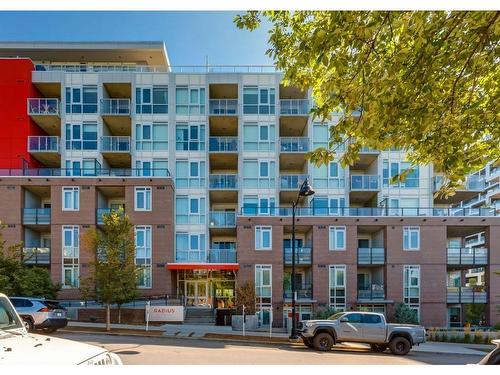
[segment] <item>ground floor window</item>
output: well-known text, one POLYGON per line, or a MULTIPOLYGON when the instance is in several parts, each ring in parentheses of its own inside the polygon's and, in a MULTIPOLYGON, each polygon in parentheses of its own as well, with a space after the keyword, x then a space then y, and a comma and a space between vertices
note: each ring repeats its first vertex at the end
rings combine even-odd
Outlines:
POLYGON ((361 305, 357 305, 357 309, 361 311, 365 311, 379 313, 386 314, 386 310, 385 305, 377 304, 359 304, 361 305))
POLYGON ((337 311, 345 311, 346 307, 346 265, 330 265, 329 272, 329 303, 330 309, 337 311))
MULTIPOLYGON (((301 304, 296 306, 296 315, 297 321, 313 320, 313 308, 311 304, 301 304)), ((291 326, 292 313, 292 309, 291 305, 284 305, 283 310, 283 323, 285 329, 291 326)))
POLYGON ((224 308, 230 308, 234 307, 235 289, 235 275, 234 271, 191 270, 178 271, 177 278, 177 293, 183 297, 186 306, 201 307, 224 308))

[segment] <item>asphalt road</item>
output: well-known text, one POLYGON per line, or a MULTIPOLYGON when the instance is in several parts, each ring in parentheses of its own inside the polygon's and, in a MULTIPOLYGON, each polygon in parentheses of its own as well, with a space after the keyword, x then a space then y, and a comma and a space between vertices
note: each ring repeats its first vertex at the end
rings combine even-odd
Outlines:
POLYGON ((428 364, 453 365, 477 363, 482 356, 472 355, 442 354, 433 353, 411 352, 405 357, 394 356, 389 353, 373 353, 368 350, 336 347, 330 352, 317 352, 297 344, 293 345, 289 344, 276 345, 230 342, 201 339, 180 339, 132 336, 119 336, 100 334, 57 332, 54 336, 101 346, 119 355, 124 364, 141 365, 192 365, 199 364, 222 365, 280 364, 299 365, 369 364, 393 365, 413 365, 428 364))

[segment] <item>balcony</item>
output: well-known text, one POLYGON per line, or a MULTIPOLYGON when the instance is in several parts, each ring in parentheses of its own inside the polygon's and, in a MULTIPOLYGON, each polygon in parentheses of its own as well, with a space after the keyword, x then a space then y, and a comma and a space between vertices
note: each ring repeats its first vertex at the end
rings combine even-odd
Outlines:
POLYGON ((487 289, 483 286, 477 286, 473 287, 447 287, 447 303, 453 304, 470 303, 487 303, 487 289))
POLYGON ((309 175, 303 174, 298 174, 294 175, 290 174, 291 175, 280 175, 280 190, 291 190, 297 193, 301 185, 308 176, 309 175))
POLYGON ((280 137, 280 151, 284 153, 305 153, 311 150, 309 146, 310 142, 308 137, 280 137))
POLYGON ((105 99, 101 99, 100 104, 100 114, 103 116, 126 116, 130 115, 130 99, 123 99, 107 98, 105 99))
POLYGON ((56 167, 60 166, 59 141, 59 136, 28 136, 28 150, 33 156, 36 159, 45 165, 51 167, 56 167))
MULTIPOLYGON (((295 291, 296 291, 296 298, 299 300, 311 300, 312 298, 312 285, 310 284, 305 284, 298 286, 295 291)), ((289 289, 285 289, 283 293, 283 298, 286 299, 292 299, 292 293, 291 288, 289 289)))
POLYGON ((373 248, 358 248, 357 253, 358 259, 357 261, 358 265, 381 265, 385 264, 385 248, 375 247, 373 248))
MULTIPOLYGON (((456 204, 460 202, 470 200, 474 198, 481 192, 485 190, 486 186, 486 180, 484 177, 474 176, 470 176, 466 178, 465 182, 461 187, 457 189, 454 195, 446 197, 439 195, 435 197, 434 202, 440 204, 456 204)), ((439 175, 434 177, 433 182, 434 192, 438 192, 445 182, 444 177, 439 175)))
POLYGON ((100 148, 102 153, 124 153, 122 152, 130 153, 130 137, 126 136, 102 136, 101 141, 100 148))
POLYGON ((237 186, 238 174, 218 174, 216 175, 209 175, 209 189, 216 190, 237 190, 237 186))
POLYGON ((488 265, 488 248, 447 248, 447 264, 450 265, 479 266, 488 265))
POLYGON ((220 116, 238 116, 238 99, 209 99, 209 115, 220 116))
POLYGON ((48 135, 60 135, 60 103, 58 98, 27 98, 28 114, 48 135))
POLYGON ((308 116, 310 112, 310 101, 307 99, 280 99, 280 115, 285 116, 308 116))
MULTIPOLYGON (((112 211, 112 209, 110 208, 97 208, 96 211, 96 219, 97 225, 104 225, 104 215, 109 215, 112 211)), ((125 215, 124 214, 124 212, 122 210, 121 216, 125 215)), ((117 212, 117 210, 113 210, 113 212, 117 212)))
POLYGON ((210 249, 208 255, 208 260, 207 258, 208 263, 237 263, 237 254, 236 249, 210 249))
POLYGON ((358 204, 364 204, 368 203, 374 199, 377 195, 380 190, 380 180, 378 175, 350 175, 350 202, 358 204))
POLYGON ((379 301, 385 299, 385 290, 384 285, 380 284, 372 284, 359 288, 357 291, 357 296, 358 302, 379 301))
POLYGON ((57 168, 0 168, 0 176, 21 177, 70 177, 68 176, 77 177, 135 177, 162 178, 171 177, 168 168, 106 168, 96 167, 91 169, 73 168, 75 169, 57 168))
POLYGON ((30 265, 50 265, 50 248, 44 248, 32 247, 26 248, 26 246, 23 250, 23 260, 25 264, 30 265))
MULTIPOLYGON (((309 247, 299 247, 295 249, 295 261, 296 265, 312 265, 312 249, 309 247)), ((284 248, 284 265, 292 265, 292 248, 284 248)))
POLYGON ((236 211, 210 211, 209 214, 209 228, 236 228, 236 211))
POLYGON ((238 137, 209 137, 209 152, 215 152, 234 153, 238 151, 238 137))
POLYGON ((51 221, 51 208, 23 208, 23 225, 50 225, 51 221))

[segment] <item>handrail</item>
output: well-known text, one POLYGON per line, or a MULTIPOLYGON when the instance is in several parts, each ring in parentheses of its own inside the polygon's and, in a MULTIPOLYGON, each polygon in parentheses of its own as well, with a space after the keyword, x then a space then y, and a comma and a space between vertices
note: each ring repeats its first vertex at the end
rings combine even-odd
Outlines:
POLYGON ((28 136, 28 152, 59 152, 59 136, 28 136))
POLYGON ((103 168, 97 167, 95 168, 24 168, 0 168, 0 177, 54 177, 107 177, 105 176, 114 177, 170 177, 170 171, 166 168, 152 168, 148 169, 142 168, 103 168))
POLYGON ((358 264, 385 264, 385 248, 381 247, 372 247, 370 248, 357 248, 357 260, 358 264))
POLYGON ((275 66, 267 65, 176 65, 172 66, 160 65, 144 65, 122 64, 35 64, 35 71, 39 72, 48 71, 79 72, 83 73, 90 72, 138 72, 161 73, 250 73, 274 73, 278 72, 275 66))
POLYGON ((447 264, 462 265, 483 265, 488 264, 488 249, 483 247, 472 248, 467 246, 466 248, 447 248, 447 264))

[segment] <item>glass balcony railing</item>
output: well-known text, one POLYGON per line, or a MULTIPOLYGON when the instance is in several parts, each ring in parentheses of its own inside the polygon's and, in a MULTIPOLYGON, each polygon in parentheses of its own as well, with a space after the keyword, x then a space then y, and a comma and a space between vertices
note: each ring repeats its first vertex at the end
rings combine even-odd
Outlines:
MULTIPOLYGON (((466 191, 483 191, 486 187, 486 180, 484 177, 476 176, 468 176, 466 180, 462 187, 457 190, 466 191)), ((443 176, 434 176, 433 183, 435 192, 441 188, 445 182, 443 176)))
POLYGON ((209 152, 238 152, 238 137, 209 137, 209 152))
POLYGON ((289 116, 298 115, 308 115, 310 111, 310 101, 307 99, 281 99, 280 102, 280 115, 291 115, 289 116))
POLYGON ((281 152, 286 153, 290 153, 294 152, 301 153, 308 152, 310 149, 309 145, 310 141, 308 137, 280 137, 280 148, 281 152))
MULTIPOLYGON (((304 284, 300 285, 297 285, 296 291, 297 295, 297 299, 312 299, 312 285, 310 284, 304 284)), ((283 298, 287 299, 291 299, 292 298, 292 294, 291 287, 287 287, 289 288, 285 288, 284 287, 283 298)))
POLYGON ((128 168, 104 168, 98 167, 94 168, 23 168, 0 168, 0 176, 31 177, 62 177, 66 176, 77 177, 161 177, 169 177, 171 172, 166 168, 136 168, 132 169, 128 168))
POLYGON ((208 255, 208 260, 207 258, 208 263, 237 263, 237 254, 236 249, 210 249, 208 255))
POLYGON ((29 98, 27 103, 28 107, 28 115, 41 115, 58 116, 60 113, 59 99, 55 98, 29 98))
POLYGON ((51 222, 51 208, 23 208, 23 224, 34 225, 49 225, 51 222))
POLYGON ((238 99, 209 99, 209 113, 210 115, 233 116, 238 114, 238 99))
POLYGON ((374 265, 378 264, 383 265, 385 262, 385 249, 382 247, 375 247, 371 248, 358 248, 358 265, 374 265))
POLYGON ((357 292, 358 300, 366 300, 370 301, 375 300, 384 300, 385 298, 385 290, 384 285, 380 284, 372 284, 370 285, 366 285, 358 288, 357 292))
POLYGON ((101 139, 101 152, 130 152, 130 137, 126 136, 102 136, 101 139))
MULTIPOLYGON (((311 247, 297 247, 295 250, 295 261, 296 265, 312 265, 312 251, 311 247)), ((287 266, 292 264, 292 248, 284 248, 284 262, 287 266)))
POLYGON ((447 303, 453 303, 457 304, 464 303, 487 303, 488 300, 486 287, 482 286, 476 286, 472 287, 447 287, 447 303))
POLYGON ((351 175, 351 191, 376 191, 380 190, 379 177, 378 175, 351 175))
POLYGON ((125 99, 107 98, 105 99, 101 99, 100 104, 100 111, 101 115, 130 115, 130 99, 125 99))
POLYGON ((25 264, 34 265, 50 265, 50 248, 43 247, 24 247, 23 250, 23 260, 25 264))
POLYGON ((488 248, 478 247, 480 248, 447 248, 447 264, 452 265, 470 265, 475 266, 484 265, 488 264, 488 248))
POLYGON ((55 136, 28 136, 28 152, 59 152, 59 137, 55 136))
POLYGON ((283 190, 296 190, 298 191, 301 185, 305 180, 309 176, 304 174, 299 174, 297 175, 280 175, 280 189, 283 190))
POLYGON ((210 211, 209 214, 209 228, 232 228, 236 227, 236 212, 218 211, 210 211))
POLYGON ((222 174, 220 175, 209 175, 209 188, 216 190, 233 190, 237 189, 237 184, 238 176, 235 174, 222 174))

